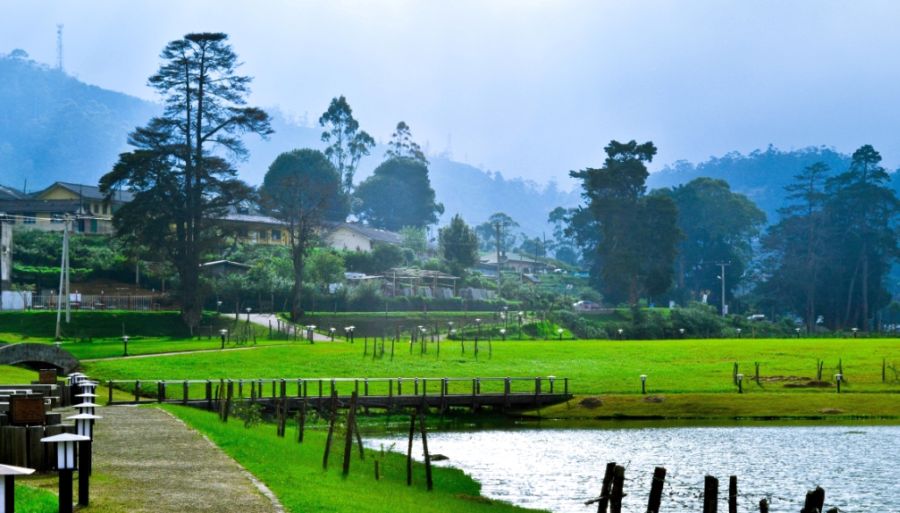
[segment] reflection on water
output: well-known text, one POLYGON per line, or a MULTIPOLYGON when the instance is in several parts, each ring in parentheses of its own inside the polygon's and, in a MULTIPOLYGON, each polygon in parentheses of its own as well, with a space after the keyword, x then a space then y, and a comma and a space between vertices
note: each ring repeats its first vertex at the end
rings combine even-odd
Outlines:
MULTIPOLYGON (((900 499, 895 493, 900 484, 895 468, 900 459, 900 426, 842 427, 715 427, 616 429, 535 429, 429 433, 429 451, 450 457, 449 461, 435 464, 456 466, 483 484, 482 495, 519 505, 561 513, 582 513, 596 511, 582 503, 597 496, 606 462, 615 461, 627 467, 625 511, 645 511, 653 468, 661 465, 668 470, 662 511, 692 513, 702 510, 703 477, 707 474, 720 478, 720 511, 727 511, 726 501, 728 476, 737 474, 739 486, 739 511, 758 511, 758 500, 770 496, 773 511, 800 511, 806 491, 818 485, 826 489, 826 509, 836 506, 847 512, 900 511, 900 499)), ((403 437, 368 440, 373 447, 395 443, 403 437)), ((422 454, 417 442, 415 454, 422 454)), ((396 446, 405 448, 405 440, 396 446)))

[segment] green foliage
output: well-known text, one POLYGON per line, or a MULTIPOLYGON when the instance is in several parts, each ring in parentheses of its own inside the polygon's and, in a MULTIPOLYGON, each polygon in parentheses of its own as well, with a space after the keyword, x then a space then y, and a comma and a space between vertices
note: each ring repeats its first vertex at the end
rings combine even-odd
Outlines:
POLYGON ((732 192, 727 182, 708 178, 697 178, 689 183, 669 189, 653 192, 672 198, 678 208, 678 226, 684 235, 675 265, 675 295, 683 301, 697 300, 704 291, 711 291, 712 302, 721 303, 719 281, 720 268, 712 264, 716 262, 726 262, 730 264, 725 269, 726 297, 740 286, 753 256, 753 244, 766 220, 765 214, 760 210, 744 195, 732 192))
POLYGON ((480 250, 485 252, 492 251, 496 251, 499 230, 500 250, 501 254, 515 247, 517 239, 513 229, 519 227, 519 223, 503 212, 496 212, 489 217, 488 220, 475 227, 475 231, 479 241, 480 250))
MULTIPOLYGON (((14 264, 13 271, 16 281, 35 284, 40 287, 57 287, 60 274, 60 268, 56 267, 34 266, 14 264)), ((73 281, 83 281, 89 279, 92 274, 92 269, 70 267, 70 279, 73 281)))
POLYGON ((466 269, 475 265, 478 261, 478 238, 474 232, 457 213, 451 220, 449 226, 439 229, 439 242, 441 254, 450 267, 451 273, 457 276, 463 276, 466 269))
POLYGON ((353 117, 351 108, 344 95, 332 99, 327 110, 319 117, 319 124, 326 130, 321 133, 321 141, 329 145, 324 152, 325 156, 329 159, 338 172, 342 185, 342 192, 347 195, 351 194, 353 187, 353 178, 360 159, 369 154, 371 148, 375 146, 375 141, 367 132, 360 130, 358 121, 353 117))
POLYGON ((261 404, 248 401, 237 401, 232 406, 231 414, 242 420, 244 428, 249 428, 259 425, 263 421, 261 404))
POLYGON ((238 59, 222 33, 189 34, 167 44, 161 55, 162 64, 148 82, 162 97, 166 106, 163 114, 133 132, 128 139, 134 150, 120 155, 112 170, 100 179, 100 188, 107 195, 124 188, 134 193, 134 199, 117 210, 113 216, 117 235, 136 245, 159 249, 178 272, 180 287, 180 302, 185 323, 196 325, 201 317, 203 300, 197 270, 203 257, 222 242, 219 218, 250 195, 250 187, 236 178, 237 171, 221 154, 241 158, 247 154, 240 136, 249 132, 265 136, 271 132, 268 115, 260 109, 245 106, 251 78, 236 74, 238 59))
MULTIPOLYGON (((288 227, 293 266, 293 282, 291 308, 292 320, 302 316, 303 292, 303 282, 307 257, 314 246, 315 238, 327 220, 342 220, 346 215, 346 198, 341 189, 341 178, 338 171, 320 151, 309 149, 299 149, 279 155, 269 168, 260 191, 261 202, 272 216, 283 221, 288 227)), ((319 277, 324 278, 331 269, 319 277)))
MULTIPOLYGON (((176 312, 127 312, 123 311, 109 312, 73 311, 71 323, 63 325, 65 336, 83 338, 119 337, 124 333, 133 336, 139 335, 157 337, 184 337, 190 334, 188 327, 180 320, 176 312)), ((55 334, 56 312, 46 311, 30 311, 26 312, 0 312, 0 333, 7 334, 14 333, 23 338, 37 337, 42 338, 52 338, 55 334)))
POLYGON ((439 214, 443 213, 443 205, 435 202, 435 193, 431 186, 428 176, 428 167, 421 162, 407 158, 392 158, 379 165, 371 176, 361 183, 356 192, 356 198, 359 202, 355 207, 358 216, 372 226, 393 231, 409 226, 420 228, 436 223, 439 214))
POLYGON ((414 226, 403 226, 399 232, 402 238, 401 248, 405 249, 409 249, 416 255, 424 255, 428 248, 427 236, 424 227, 414 226))
POLYGON ((343 257, 339 254, 333 251, 319 249, 321 250, 314 251, 308 259, 305 267, 306 279, 316 285, 323 287, 333 283, 343 283, 345 270, 343 257))
POLYGON ((399 266, 404 263, 405 258, 402 249, 394 245, 388 244, 380 244, 375 246, 371 252, 367 252, 355 251, 342 253, 347 271, 364 273, 369 274, 378 274, 383 273, 391 268, 399 266))
POLYGON ((410 127, 403 121, 399 121, 388 145, 388 149, 385 154, 385 158, 409 158, 417 161, 427 166, 428 161, 421 148, 412 138, 410 127))
POLYGON ((648 173, 645 163, 651 161, 657 150, 651 142, 638 145, 634 140, 624 144, 612 140, 605 149, 607 157, 602 168, 590 168, 570 173, 572 177, 582 180, 583 195, 589 202, 571 216, 572 230, 579 238, 580 245, 588 249, 585 256, 592 259, 592 278, 600 285, 605 297, 613 301, 625 300, 635 305, 641 297, 658 295, 666 291, 672 283, 673 265, 681 233, 677 226, 677 208, 671 199, 656 195, 645 196, 645 183, 648 173))

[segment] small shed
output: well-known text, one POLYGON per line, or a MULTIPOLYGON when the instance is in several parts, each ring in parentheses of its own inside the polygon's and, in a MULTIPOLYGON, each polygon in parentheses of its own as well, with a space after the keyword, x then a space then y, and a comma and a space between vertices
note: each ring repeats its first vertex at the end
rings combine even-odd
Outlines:
POLYGON ((249 271, 253 267, 246 264, 225 260, 218 260, 200 264, 200 269, 214 276, 222 276, 232 274, 243 274, 249 271))

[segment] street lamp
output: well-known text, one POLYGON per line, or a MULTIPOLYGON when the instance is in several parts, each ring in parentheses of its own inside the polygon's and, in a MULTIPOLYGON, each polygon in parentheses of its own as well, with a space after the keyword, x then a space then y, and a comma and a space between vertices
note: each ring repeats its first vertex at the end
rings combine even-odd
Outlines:
POLYGON ((222 301, 221 300, 217 300, 216 303, 217 309, 216 307, 216 312, 217 316, 219 315, 222 303, 222 301))
POLYGON ((743 393, 742 383, 744 376, 741 372, 735 375, 737 380, 739 390, 739 394, 743 393))
POLYGON ((798 326, 796 329, 795 327, 795 332, 798 339, 800 338, 800 334, 801 330, 798 326))
POLYGON ((123 341, 123 345, 124 349, 123 350, 123 356, 128 356, 128 342, 130 337, 126 335, 124 335, 121 337, 123 341))
POLYGON ((741 338, 742 330, 741 328, 736 328, 736 332, 738 336, 739 340, 741 338))
POLYGON ((618 335, 620 340, 624 338, 623 337, 624 329, 620 328, 617 331, 618 335))
POLYGON ((678 330, 680 334, 681 338, 684 338, 685 330, 684 328, 679 328, 679 330, 678 330))
POLYGON ((306 327, 308 340, 312 345, 314 342, 314 330, 316 329, 316 325, 307 325, 306 327))
POLYGON ((843 375, 839 373, 834 375, 834 379, 835 378, 837 389, 837 393, 840 394, 841 388, 841 383, 843 379, 843 375))
POLYGON ((501 328, 499 331, 502 337, 502 340, 506 341, 506 335, 507 331, 505 328, 501 328))
POLYGON ((563 328, 558 328, 557 331, 558 336, 560 341, 562 340, 563 332, 564 332, 563 328))
POLYGON ((347 326, 344 328, 345 332, 345 337, 349 339, 352 345, 352 343, 354 343, 353 333, 355 328, 355 326, 351 325, 352 326, 347 326))
POLYGON ((15 489, 14 484, 15 476, 24 475, 30 475, 36 471, 33 469, 8 465, 0 464, 0 497, 0 511, 13 513, 15 504, 15 489))
POLYGON ((854 327, 852 328, 851 329, 854 338, 857 338, 858 328, 854 327))
POLYGON ((522 337, 522 333, 523 319, 525 314, 524 311, 519 311, 517 314, 518 319, 519 335, 519 339, 523 338, 522 337))
MULTIPOLYGON (((77 466, 77 458, 76 443, 85 442, 91 442, 89 437, 67 433, 63 433, 58 435, 42 438, 41 443, 55 444, 57 457, 55 466, 59 474, 59 513, 73 513, 72 492, 72 481, 73 473, 77 466)), ((82 497, 80 502, 87 503, 87 497, 82 497)))
POLYGON ((642 374, 640 375, 641 385, 641 392, 642 394, 646 394, 646 386, 647 376, 646 374, 642 374))
POLYGON ((448 328, 448 335, 449 335, 454 331, 453 328, 454 323, 453 321, 449 321, 447 322, 448 328))
POLYGON ((333 343, 334 341, 336 329, 334 327, 330 327, 329 330, 330 338, 333 343))
POLYGON ((245 310, 247 314, 247 317, 246 322, 249 323, 250 321, 250 313, 252 309, 249 307, 248 306, 245 310))
POLYGON ((221 329, 219 330, 221 341, 221 349, 224 349, 228 332, 228 330, 226 329, 221 329))

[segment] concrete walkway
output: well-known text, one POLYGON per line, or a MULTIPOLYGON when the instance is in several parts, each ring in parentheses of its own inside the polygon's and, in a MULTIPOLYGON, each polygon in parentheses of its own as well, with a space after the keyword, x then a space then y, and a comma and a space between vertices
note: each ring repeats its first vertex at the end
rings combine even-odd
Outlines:
POLYGON ((92 496, 96 493, 100 502, 120 504, 130 513, 185 513, 208 512, 263 513, 282 513, 283 509, 272 493, 235 461, 204 437, 167 412, 160 409, 123 406, 104 407, 99 413, 105 418, 96 424, 94 455, 95 473, 109 479, 93 479, 92 496))
MULTIPOLYGON (((274 314, 249 313, 249 319, 252 323, 267 327, 271 326, 275 328, 277 324, 278 317, 274 314)), ((329 342, 331 337, 316 332, 314 335, 314 341, 319 342, 329 342)), ((286 322, 289 335, 293 335, 295 326, 286 322)), ((304 337, 306 333, 304 328, 300 327, 300 331, 299 336, 304 337)), ((243 314, 238 318, 242 320, 247 320, 247 314, 243 314)), ((341 332, 339 336, 344 335, 341 332)))

